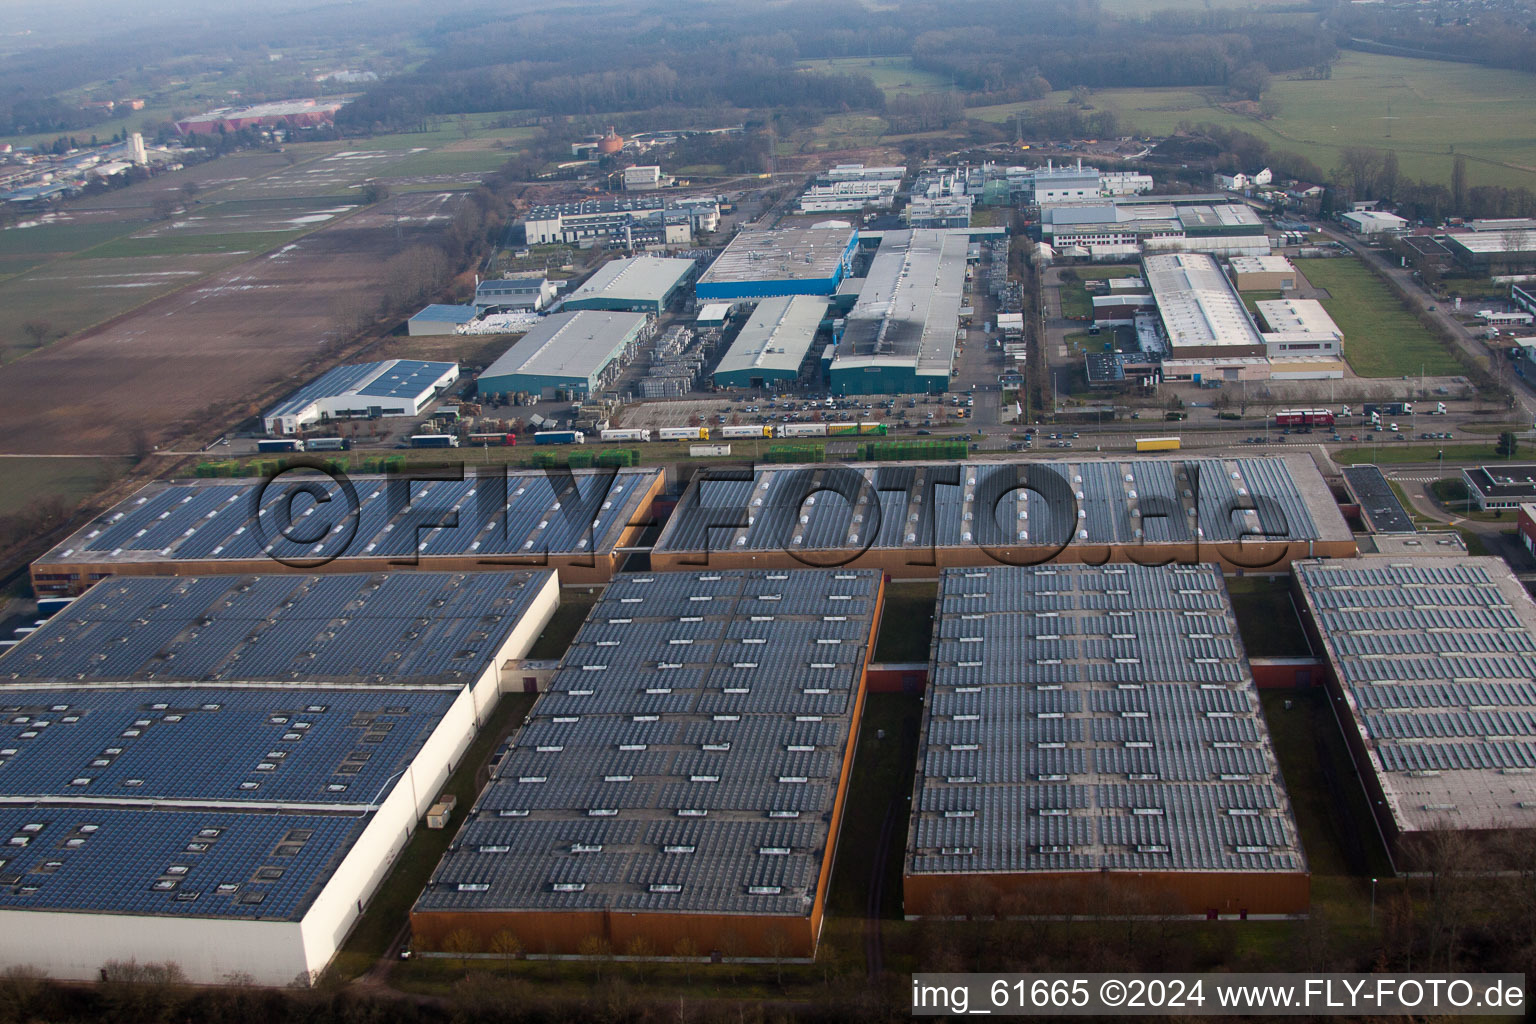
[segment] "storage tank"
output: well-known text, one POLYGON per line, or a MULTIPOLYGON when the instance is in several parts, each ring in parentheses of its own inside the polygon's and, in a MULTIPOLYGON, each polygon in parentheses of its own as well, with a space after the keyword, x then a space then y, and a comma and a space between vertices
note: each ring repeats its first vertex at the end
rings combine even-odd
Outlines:
POLYGON ((622 137, 617 135, 613 126, 609 126, 607 132, 599 142, 597 147, 600 154, 607 155, 617 154, 623 149, 624 141, 622 137))

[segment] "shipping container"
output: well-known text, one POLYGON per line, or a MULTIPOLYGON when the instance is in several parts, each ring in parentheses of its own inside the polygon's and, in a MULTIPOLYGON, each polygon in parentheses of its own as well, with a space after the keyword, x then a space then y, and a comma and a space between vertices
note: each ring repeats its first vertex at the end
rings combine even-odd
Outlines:
POLYGON ((534 440, 536 445, 585 444, 585 435, 579 431, 543 431, 535 433, 534 440))
POLYGON ((730 444, 696 444, 690 446, 689 453, 691 457, 711 457, 730 456, 732 450, 730 444))

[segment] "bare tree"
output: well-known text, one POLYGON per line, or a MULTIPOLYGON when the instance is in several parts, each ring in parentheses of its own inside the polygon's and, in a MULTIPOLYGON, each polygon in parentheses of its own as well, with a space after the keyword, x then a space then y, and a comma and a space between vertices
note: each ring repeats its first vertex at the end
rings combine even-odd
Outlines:
POLYGON ((55 337, 55 330, 51 322, 44 320, 28 320, 22 326, 23 333, 27 335, 33 347, 42 347, 55 337))

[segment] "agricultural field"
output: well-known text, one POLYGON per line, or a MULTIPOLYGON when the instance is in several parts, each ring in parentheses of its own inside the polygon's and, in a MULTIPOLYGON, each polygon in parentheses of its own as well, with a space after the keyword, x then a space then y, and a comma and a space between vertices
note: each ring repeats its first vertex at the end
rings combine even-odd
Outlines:
MULTIPOLYGON (((1211 122, 1241 129, 1263 138, 1272 148, 1299 153, 1327 171, 1337 165, 1339 147, 1363 144, 1397 151, 1404 176, 1449 182, 1453 152, 1469 157, 1469 184, 1536 187, 1536 110, 1526 99, 1536 87, 1536 77, 1524 73, 1463 64, 1347 52, 1334 64, 1331 79, 1315 81, 1289 80, 1276 75, 1270 95, 1280 104, 1278 116, 1265 121, 1224 110, 1220 91, 1195 88, 1105 89, 1091 93, 1092 107, 1116 112, 1126 129, 1153 135, 1170 134, 1182 123, 1211 122)), ((1022 108, 1064 106, 1069 94, 1060 92, 1038 102, 971 108, 969 116, 1002 123, 1022 108)))
POLYGON ((1432 335, 1371 270, 1353 258, 1296 260, 1297 267, 1313 286, 1326 290, 1330 297, 1321 301, 1344 335, 1344 355, 1356 374, 1362 377, 1398 377, 1407 372, 1436 376, 1461 374, 1462 368, 1445 346, 1432 335))
POLYGON ((127 460, 82 458, 0 458, 0 476, 5 485, 0 491, 0 516, 12 515, 22 511, 31 503, 42 500, 57 499, 70 507, 102 489, 128 467, 127 460))
MULTIPOLYGON (((257 257, 161 257, 169 261, 203 258, 237 259, 237 263, 80 334, 12 362, 0 372, 0 434, 9 452, 27 454, 115 454, 130 451, 135 434, 194 424, 210 409, 228 408, 241 415, 320 356, 344 311, 337 303, 352 302, 369 309, 380 300, 384 264, 392 253, 435 230, 438 219, 451 216, 457 193, 399 195, 257 257)), ((68 260, 72 268, 114 261, 68 260)), ((5 283, 14 288, 33 275, 5 283)), ((146 259, 124 261, 142 267, 146 259)))

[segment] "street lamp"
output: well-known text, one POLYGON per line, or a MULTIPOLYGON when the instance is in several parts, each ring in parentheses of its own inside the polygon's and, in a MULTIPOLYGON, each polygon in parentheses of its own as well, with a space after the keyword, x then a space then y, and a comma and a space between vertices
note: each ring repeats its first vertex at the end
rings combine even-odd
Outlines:
POLYGON ((1374 924, 1376 898, 1377 878, 1373 877, 1371 880, 1371 887, 1370 923, 1373 928, 1374 924))

